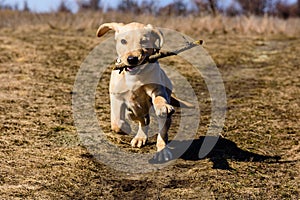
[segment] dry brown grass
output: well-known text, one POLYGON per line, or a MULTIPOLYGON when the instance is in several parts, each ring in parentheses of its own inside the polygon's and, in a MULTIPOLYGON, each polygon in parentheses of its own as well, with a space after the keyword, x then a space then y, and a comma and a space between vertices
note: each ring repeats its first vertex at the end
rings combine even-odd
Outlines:
MULTIPOLYGON (((74 15, 58 14, 36 15, 36 14, 0 11, 0 180, 0 199, 184 199, 299 199, 300 169, 300 129, 299 125, 300 113, 300 72, 299 63, 300 41, 298 19, 282 20, 270 18, 214 18, 209 17, 195 18, 157 18, 141 16, 126 15, 126 20, 116 13, 105 14, 97 13, 90 13, 74 15), (95 32, 99 24, 106 21, 133 21, 133 20, 152 23, 159 26, 176 29, 206 41, 205 47, 217 64, 223 78, 228 100, 228 111, 223 133, 224 137, 207 157, 203 159, 196 157, 210 120, 210 98, 202 78, 185 69, 185 63, 177 60, 162 60, 165 64, 178 66, 194 88, 199 101, 201 113, 200 126, 192 146, 181 159, 177 160, 174 164, 156 172, 144 174, 130 174, 117 171, 95 160, 79 140, 72 116, 72 93, 74 81, 80 65, 87 55, 101 40, 95 37, 95 32), (274 32, 254 24, 274 24, 274 32), (243 25, 243 21, 248 22, 248 26, 243 25), (280 161, 273 156, 281 156, 280 161)), ((96 95, 96 109, 101 118, 100 124, 109 132, 109 110, 107 90, 108 72, 105 81, 96 95)), ((139 150, 132 150, 128 144, 130 140, 129 136, 119 136, 111 133, 107 136, 117 145, 125 150, 143 153, 156 149, 154 142, 139 150)))
POLYGON ((48 24, 51 28, 64 29, 64 30, 70 28, 80 30, 93 29, 99 26, 99 24, 110 21, 124 22, 125 23, 133 21, 140 21, 144 23, 149 23, 166 28, 178 30, 191 35, 195 35, 200 33, 219 34, 240 34, 247 35, 258 34, 265 35, 280 34, 290 36, 296 36, 300 34, 300 18, 290 18, 286 20, 275 17, 266 16, 262 17, 254 16, 245 17, 247 16, 228 17, 220 15, 215 17, 209 15, 200 17, 189 16, 185 17, 178 17, 162 16, 156 17, 149 15, 135 15, 130 13, 122 14, 115 12, 101 13, 103 12, 83 12, 76 14, 61 13, 43 14, 39 14, 10 11, 0 11, 0 15, 1 19, 0 23, 0 27, 32 26, 48 24))

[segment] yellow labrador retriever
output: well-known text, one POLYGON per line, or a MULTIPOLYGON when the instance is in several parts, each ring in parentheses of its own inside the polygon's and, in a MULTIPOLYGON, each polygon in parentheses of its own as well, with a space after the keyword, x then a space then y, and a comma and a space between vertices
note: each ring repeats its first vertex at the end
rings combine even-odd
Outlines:
POLYGON ((171 82, 164 72, 160 67, 158 62, 152 63, 145 63, 148 57, 159 51, 163 44, 163 36, 161 32, 150 24, 146 25, 134 22, 129 24, 117 23, 106 23, 101 25, 96 33, 99 38, 111 30, 115 31, 116 48, 118 56, 117 62, 126 65, 125 70, 121 71, 115 70, 112 71, 109 90, 110 90, 111 116, 111 127, 114 132, 131 132, 130 126, 126 121, 128 118, 139 123, 139 128, 137 133, 131 142, 132 147, 140 147, 146 144, 148 136, 148 126, 150 122, 149 111, 152 106, 158 119, 159 129, 157 140, 157 150, 156 159, 161 162, 171 160, 173 155, 168 147, 168 132, 171 122, 171 116, 174 112, 172 102, 178 106, 178 100, 171 96, 172 90, 172 86, 171 82))

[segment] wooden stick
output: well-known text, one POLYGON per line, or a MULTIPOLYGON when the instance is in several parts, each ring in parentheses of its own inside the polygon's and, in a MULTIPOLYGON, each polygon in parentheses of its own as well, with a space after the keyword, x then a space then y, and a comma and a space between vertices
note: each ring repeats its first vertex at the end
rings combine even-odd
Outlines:
MULTIPOLYGON (((199 46, 203 44, 203 40, 198 40, 196 41, 187 43, 187 45, 179 49, 172 51, 160 51, 153 55, 149 56, 149 58, 145 60, 142 64, 148 63, 152 63, 157 61, 159 59, 170 56, 177 55, 182 52, 190 49, 194 47, 199 46)), ((120 70, 120 74, 127 66, 126 65, 122 63, 117 63, 117 61, 114 65, 113 70, 120 70)))

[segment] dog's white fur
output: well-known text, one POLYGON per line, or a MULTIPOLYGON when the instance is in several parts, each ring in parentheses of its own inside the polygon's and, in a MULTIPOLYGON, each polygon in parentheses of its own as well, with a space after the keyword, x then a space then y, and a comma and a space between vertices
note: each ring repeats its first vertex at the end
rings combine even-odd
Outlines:
POLYGON ((160 67, 158 62, 152 63, 142 64, 145 59, 160 49, 163 43, 163 37, 162 33, 151 25, 146 25, 134 22, 129 24, 117 23, 106 23, 101 25, 97 32, 97 36, 100 37, 110 30, 115 31, 116 48, 118 56, 118 61, 128 66, 128 70, 121 71, 121 73, 117 70, 112 71, 109 90, 110 90, 111 116, 111 127, 113 131, 120 132, 120 131, 129 133, 131 130, 129 125, 125 119, 129 118, 139 123, 139 128, 136 136, 132 139, 131 144, 134 148, 144 146, 148 137, 149 111, 152 105, 158 118, 159 128, 159 133, 157 139, 157 151, 161 153, 160 159, 167 160, 172 159, 172 155, 167 146, 168 140, 168 132, 171 122, 171 116, 175 109, 170 105, 172 89, 172 83, 160 67))

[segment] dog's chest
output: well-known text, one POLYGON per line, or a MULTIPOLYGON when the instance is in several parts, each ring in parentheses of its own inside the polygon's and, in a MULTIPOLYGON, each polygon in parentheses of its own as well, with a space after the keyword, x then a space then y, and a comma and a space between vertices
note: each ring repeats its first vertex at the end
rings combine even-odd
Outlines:
POLYGON ((139 76, 125 76, 125 74, 117 74, 113 74, 111 78, 110 87, 110 95, 111 95, 125 103, 128 110, 132 111, 133 114, 137 116, 142 116, 146 114, 151 106, 151 97, 147 94, 146 87, 145 83, 143 83, 139 76))
POLYGON ((148 96, 146 92, 143 88, 144 87, 141 87, 134 91, 129 91, 127 95, 128 95, 126 99, 126 104, 129 109, 134 111, 134 113, 138 113, 141 112, 143 113, 148 111, 148 110, 151 106, 151 100, 150 96, 148 96))
POLYGON ((137 72, 132 72, 134 73, 124 71, 120 73, 116 70, 113 71, 111 75, 110 86, 110 92, 113 93, 124 93, 130 91, 134 91, 141 87, 145 85, 152 84, 162 85, 163 86, 168 88, 172 91, 172 84, 168 77, 167 77, 165 73, 160 67, 158 63, 151 63, 141 66, 139 66, 137 72))

